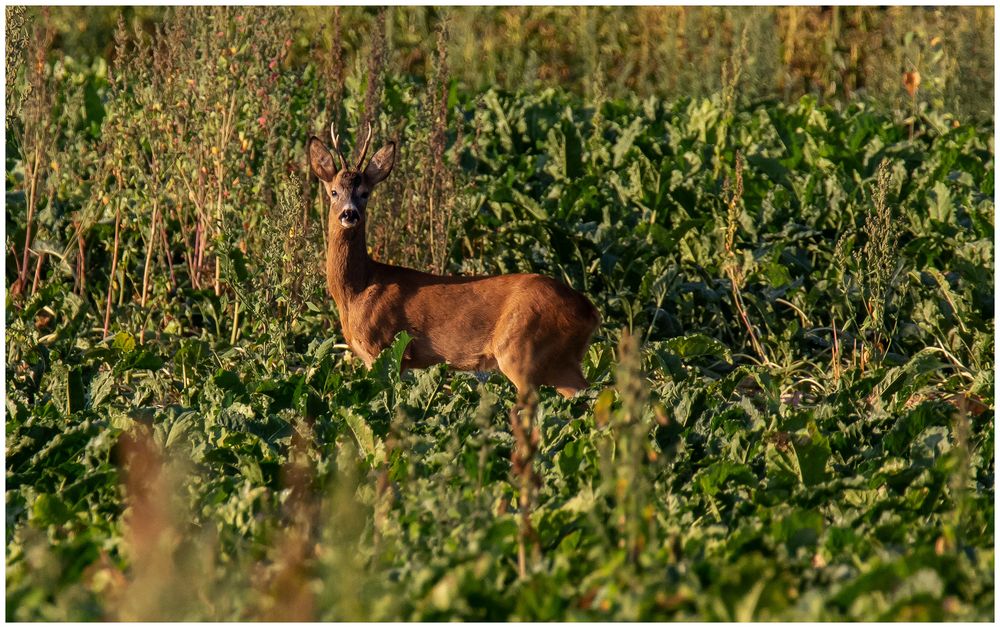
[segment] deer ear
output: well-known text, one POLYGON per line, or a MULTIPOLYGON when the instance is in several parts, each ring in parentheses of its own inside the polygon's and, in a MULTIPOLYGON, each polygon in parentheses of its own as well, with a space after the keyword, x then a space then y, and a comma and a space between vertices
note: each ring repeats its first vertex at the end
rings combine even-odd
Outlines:
POLYGON ((333 156, 320 139, 315 136, 309 138, 308 147, 308 151, 310 164, 312 171, 317 177, 326 182, 332 181, 336 175, 336 169, 334 163, 333 156))
POLYGON ((369 187, 373 187, 385 179, 390 173, 395 161, 395 142, 390 143, 378 150, 373 156, 364 172, 365 180, 369 187))

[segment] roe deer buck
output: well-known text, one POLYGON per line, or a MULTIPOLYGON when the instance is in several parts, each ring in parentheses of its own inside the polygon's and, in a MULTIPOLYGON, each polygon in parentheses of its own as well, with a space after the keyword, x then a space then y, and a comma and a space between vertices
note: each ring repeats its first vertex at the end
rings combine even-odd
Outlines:
POLYGON ((515 274, 487 277, 441 276, 371 260, 366 245, 366 206, 372 189, 389 175, 396 158, 396 145, 391 142, 376 152, 362 171, 372 135, 370 124, 358 163, 351 169, 339 148, 335 129, 331 126, 332 147, 340 162, 339 172, 329 149, 314 135, 308 141, 309 166, 322 183, 329 201, 326 273, 328 291, 336 303, 347 344, 368 366, 399 332, 404 330, 413 338, 403 357, 403 368, 422 368, 443 362, 458 370, 500 370, 517 388, 519 400, 540 385, 550 385, 567 398, 588 385, 579 366, 591 336, 601 320, 597 310, 584 295, 551 278, 535 274, 515 274))

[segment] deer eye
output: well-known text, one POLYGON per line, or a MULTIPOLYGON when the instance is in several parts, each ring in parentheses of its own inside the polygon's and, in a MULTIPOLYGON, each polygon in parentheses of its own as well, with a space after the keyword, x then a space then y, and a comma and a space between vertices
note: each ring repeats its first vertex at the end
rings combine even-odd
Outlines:
POLYGON ((369 192, 367 191, 362 191, 359 196, 360 196, 361 199, 367 199, 369 195, 369 192))
POLYGON ((338 196, 338 194, 336 190, 333 190, 330 192, 331 198, 337 198, 338 196))

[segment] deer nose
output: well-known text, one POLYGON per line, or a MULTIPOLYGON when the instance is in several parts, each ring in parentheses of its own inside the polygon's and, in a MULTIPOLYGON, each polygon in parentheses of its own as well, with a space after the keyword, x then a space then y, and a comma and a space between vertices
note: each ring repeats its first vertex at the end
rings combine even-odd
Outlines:
POLYGON ((360 219, 360 213, 355 209, 347 209, 340 214, 339 218, 342 226, 350 228, 356 226, 360 219))

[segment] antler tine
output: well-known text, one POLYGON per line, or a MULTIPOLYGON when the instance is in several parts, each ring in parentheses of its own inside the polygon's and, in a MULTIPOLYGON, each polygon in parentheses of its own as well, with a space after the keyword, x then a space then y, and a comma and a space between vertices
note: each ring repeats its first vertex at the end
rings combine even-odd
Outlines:
POLYGON ((347 162, 339 147, 339 142, 335 128, 335 124, 331 123, 330 130, 333 151, 338 155, 342 170, 347 168, 347 162))
POLYGON ((372 126, 370 120, 367 124, 367 135, 365 141, 362 146, 361 154, 357 163, 356 170, 360 171, 364 163, 369 147, 372 136, 372 126))

